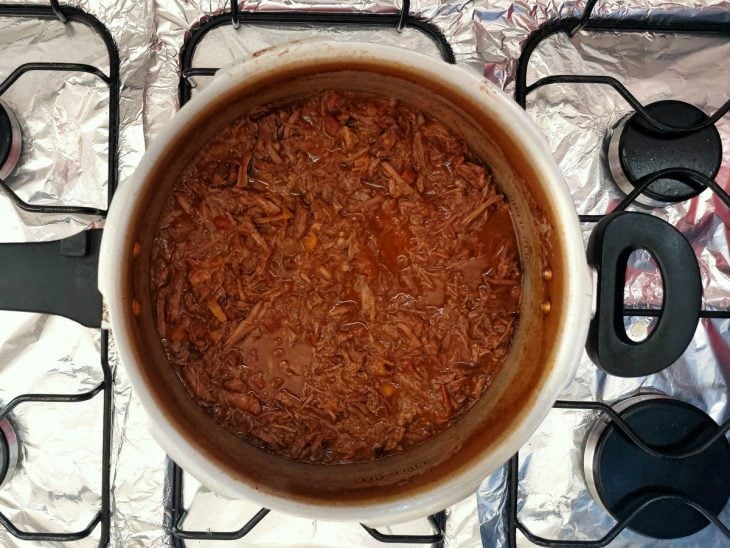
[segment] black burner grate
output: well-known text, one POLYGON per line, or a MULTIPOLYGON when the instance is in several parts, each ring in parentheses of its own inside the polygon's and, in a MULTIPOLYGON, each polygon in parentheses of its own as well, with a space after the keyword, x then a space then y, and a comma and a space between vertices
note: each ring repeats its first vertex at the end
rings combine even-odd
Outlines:
MULTIPOLYGON (((49 6, 20 4, 12 5, 0 4, 0 17, 35 18, 39 20, 57 19, 66 24, 73 22, 88 26, 104 41, 109 60, 109 75, 97 67, 85 64, 37 62, 20 65, 0 84, 0 97, 23 75, 32 71, 51 71, 82 72, 95 75, 109 87, 108 169, 108 203, 117 188, 118 173, 119 94, 120 90, 118 50, 109 32, 97 18, 74 7, 60 7, 57 0, 51 0, 49 6)), ((109 542, 111 493, 110 488, 113 373, 108 360, 109 331, 102 329, 100 344, 100 365, 103 375, 103 381, 90 391, 79 394, 25 394, 17 397, 0 410, 0 420, 6 417, 19 405, 38 403, 75 403, 87 401, 101 394, 103 398, 102 435, 101 495, 100 508, 83 530, 72 532, 31 532, 20 529, 14 525, 11 519, 0 513, 0 523, 10 534, 21 540, 41 542, 66 542, 75 541, 88 537, 98 526, 100 530, 99 546, 107 546, 109 542)), ((34 205, 23 201, 4 181, 0 180, 0 187, 20 209, 33 213, 56 213, 90 215, 105 217, 106 209, 75 206, 34 205)), ((99 307, 82 324, 98 328, 101 317, 101 302, 96 298, 95 281, 86 298, 78 300, 72 307, 89 311, 95 306, 99 307)), ((52 244, 3 244, 3 254, 12 249, 27 248, 30 252, 52 244)), ((12 310, 28 309, 13 301, 14 295, 9 295, 9 299, 3 299, 0 308, 12 310)), ((60 256, 68 255, 61 243, 60 256)), ((90 236, 98 245, 98 234, 90 236)))
MULTIPOLYGON (((60 8, 57 1, 51 1, 51 6, 31 5, 0 5, 0 17, 30 17, 42 20, 58 19, 65 24, 72 22, 81 23, 91 28, 102 38, 108 53, 110 70, 108 75, 96 67, 90 65, 75 63, 42 62, 28 63, 18 66, 0 85, 0 97, 23 75, 32 71, 48 71, 81 72, 95 75, 109 87, 108 174, 108 192, 107 201, 110 202, 118 182, 119 95, 120 91, 119 68, 120 62, 117 48, 109 32, 97 18, 76 8, 68 7, 60 8)), ((32 213, 48 213, 90 215, 102 217, 106 216, 106 209, 77 206, 36 205, 25 202, 4 181, 0 179, 0 189, 9 196, 17 207, 32 213)))
MULTIPOLYGON (((528 94, 544 86, 555 84, 592 84, 600 86, 609 86, 619 93, 634 110, 637 115, 657 133, 675 134, 680 133, 691 133, 713 125, 730 111, 730 99, 710 116, 694 126, 680 128, 666 125, 654 118, 649 110, 639 102, 621 82, 610 76, 592 75, 552 75, 541 78, 531 84, 527 85, 527 73, 532 55, 541 42, 553 35, 563 33, 572 36, 580 30, 601 33, 655 33, 715 36, 730 38, 730 22, 700 20, 689 17, 669 17, 659 14, 652 17, 639 19, 625 18, 592 18, 590 13, 598 0, 589 0, 582 16, 564 18, 550 21, 531 34, 525 42, 517 67, 515 99, 521 107, 526 108, 528 94)), ((580 222, 595 223, 612 213, 625 210, 636 201, 637 197, 653 183, 664 178, 677 178, 689 185, 709 187, 730 210, 730 197, 715 180, 696 170, 681 168, 669 168, 648 174, 635 182, 633 191, 628 194, 611 210, 602 215, 579 215, 580 222)), ((624 311, 625 316, 659 317, 662 310, 631 308, 624 311)), ((730 319, 730 309, 716 310, 700 310, 700 318, 730 319)))
MULTIPOLYGON (((598 0, 589 0, 581 17, 562 18, 548 22, 530 35, 524 45, 517 67, 515 99, 525 109, 528 94, 541 87, 554 84, 592 84, 611 87, 621 95, 641 119, 657 133, 673 134, 692 133, 712 126, 730 111, 730 100, 724 104, 711 115, 695 126, 682 128, 667 126, 657 119, 614 77, 593 75, 553 75, 541 78, 531 84, 527 84, 527 72, 532 54, 543 40, 558 33, 564 33, 571 37, 580 31, 611 33, 622 32, 704 35, 730 38, 730 22, 704 21, 688 17, 667 17, 660 14, 647 18, 592 18, 591 13, 598 0)), ((712 512, 686 497, 670 494, 649 497, 629 512, 621 512, 622 518, 602 538, 593 540, 567 540, 547 539, 533 533, 520 521, 518 513, 519 483, 519 453, 507 465, 507 504, 506 521, 509 547, 516 547, 518 530, 532 543, 539 546, 571 546, 602 547, 608 545, 625 529, 630 526, 635 517, 649 506, 671 500, 692 508, 720 530, 730 541, 730 529, 712 512)), ((640 178, 632 191, 610 211, 603 215, 579 215, 580 222, 595 223, 612 213, 622 211, 635 202, 636 198, 655 181, 670 176, 692 184, 708 186, 730 210, 730 197, 716 181, 696 171, 688 169, 664 169, 640 178)), ((600 412, 610 417, 616 427, 641 450, 651 455, 658 456, 657 452, 641 440, 617 412, 605 403, 582 401, 557 401, 553 408, 600 412)), ((712 436, 685 454, 672 456, 676 458, 688 458, 703 452, 730 430, 730 419, 722 424, 712 436)), ((624 317, 661 316, 661 309, 624 309, 624 317)), ((724 319, 730 318, 729 310, 700 310, 700 317, 724 319)))
POLYGON ((87 401, 103 393, 103 419, 101 489, 101 507, 84 529, 74 532, 30 532, 17 528, 10 519, 0 512, 0 524, 15 537, 21 540, 47 542, 68 542, 82 539, 88 537, 97 526, 101 526, 101 534, 99 546, 106 546, 109 541, 110 513, 110 461, 112 414, 113 374, 109 364, 108 357, 109 334, 107 330, 101 330, 101 348, 100 363, 103 374, 103 381, 91 390, 78 394, 25 394, 15 398, 0 410, 0 421, 5 418, 19 405, 33 403, 78 403, 87 401))
MULTIPOLYGON (((201 530, 197 531, 185 530, 183 526, 188 513, 184 506, 183 495, 184 478, 182 469, 168 458, 167 469, 167 478, 164 522, 169 541, 175 548, 185 548, 185 540, 233 541, 241 539, 251 532, 271 511, 266 508, 262 508, 257 512, 239 529, 231 531, 221 531, 201 530)), ((435 532, 430 535, 417 535, 385 534, 375 529, 362 524, 363 529, 376 540, 383 543, 402 544, 426 544, 431 545, 435 548, 443 548, 443 544, 446 520, 446 514, 444 510, 427 518, 435 532)))
MULTIPOLYGON (((702 122, 690 127, 679 127, 669 126, 656 119, 647 108, 641 104, 621 82, 611 76, 591 75, 552 75, 542 78, 531 84, 527 85, 527 72, 532 54, 542 41, 558 33, 565 33, 572 36, 578 30, 597 32, 639 32, 719 36, 730 37, 730 23, 705 21, 700 21, 690 18, 664 18, 660 16, 637 20, 629 18, 588 18, 596 1, 592 0, 588 5, 584 16, 560 19, 549 22, 530 35, 524 46, 518 62, 516 78, 515 100, 525 109, 528 94, 544 86, 555 84, 592 84, 612 87, 655 132, 668 134, 691 133, 711 126, 730 111, 730 99, 702 122)), ((610 213, 624 210, 635 201, 637 196, 656 180, 669 176, 679 177, 689 182, 708 186, 730 209, 730 197, 716 181, 697 171, 689 169, 671 169, 650 174, 636 182, 635 189, 610 211, 603 215, 579 215, 581 222, 597 222, 610 213)))
POLYGON ((214 67, 192 67, 193 60, 197 47, 210 31, 220 26, 231 25, 238 29, 241 25, 272 24, 290 27, 305 25, 337 26, 355 28, 397 29, 412 28, 429 37, 437 47, 444 61, 452 64, 456 62, 453 50, 441 31, 433 25, 408 14, 409 0, 403 3, 404 12, 387 14, 312 12, 287 11, 283 12, 252 12, 240 11, 236 8, 233 13, 222 13, 206 19, 195 26, 183 45, 180 55, 181 69, 181 76, 178 89, 180 105, 184 105, 191 97, 192 90, 195 86, 193 76, 213 76, 219 69, 214 67))
MULTIPOLYGON (((231 4, 231 11, 207 18, 194 27, 183 44, 180 55, 181 73, 178 90, 180 107, 190 100, 195 83, 194 76, 212 76, 218 71, 217 67, 192 67, 193 59, 197 48, 210 31, 220 26, 229 25, 237 29, 247 25, 273 24, 293 28, 304 25, 318 25, 354 28, 398 29, 413 28, 433 40, 445 62, 456 63, 452 48, 440 30, 430 23, 409 14, 410 0, 404 0, 401 11, 397 13, 375 14, 357 12, 343 13, 303 11, 255 12, 241 11, 235 0, 231 4)), ((238 530, 226 532, 202 531, 187 531, 182 528, 187 513, 183 501, 183 472, 174 462, 169 461, 166 482, 165 529, 173 545, 179 548, 185 548, 184 540, 235 540, 243 538, 270 512, 263 507, 238 530)), ((427 518, 436 533, 429 535, 389 535, 364 525, 364 529, 376 540, 385 543, 431 544, 442 547, 447 513, 442 511, 427 518)))
MULTIPOLYGON (((720 530, 730 542, 730 528, 719 520, 714 512, 681 495, 669 494, 660 494, 648 497, 630 511, 620 513, 625 516, 617 522, 602 538, 593 540, 567 540, 547 539, 534 533, 520 520, 518 511, 519 487, 519 453, 508 462, 507 483, 507 520, 508 543, 510 547, 516 547, 518 530, 532 543, 539 546, 556 547, 571 547, 582 546, 594 548, 606 546, 631 524, 632 520, 645 509, 653 504, 665 502, 669 500, 689 506, 720 530)), ((554 405, 554 409, 574 410, 590 412, 598 411, 608 416, 617 429, 624 435, 640 450, 652 456, 663 457, 667 456, 649 446, 636 434, 619 413, 610 406, 601 402, 567 401, 558 400, 554 405)), ((685 459, 701 454, 727 433, 730 429, 730 419, 728 419, 709 437, 699 444, 688 444, 693 448, 685 452, 671 455, 672 459, 685 459)))

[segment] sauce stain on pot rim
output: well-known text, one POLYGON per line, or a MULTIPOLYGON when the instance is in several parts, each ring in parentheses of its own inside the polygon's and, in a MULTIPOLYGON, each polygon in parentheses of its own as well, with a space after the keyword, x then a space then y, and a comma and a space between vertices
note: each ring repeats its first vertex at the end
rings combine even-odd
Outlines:
MULTIPOLYGON (((227 477, 233 486, 224 490, 292 513, 327 516, 334 519, 401 520, 409 516, 422 515, 469 494, 483 477, 506 461, 537 426, 571 375, 579 354, 572 339, 587 328, 587 317, 582 321, 589 294, 586 271, 567 261, 585 261, 574 212, 563 187, 556 169, 536 131, 507 97, 491 92, 504 110, 499 118, 477 93, 481 82, 438 68, 437 74, 422 63, 429 58, 380 46, 359 54, 356 46, 337 44, 338 51, 352 52, 353 59, 317 59, 328 54, 308 49, 305 56, 318 61, 317 66, 274 66, 256 77, 214 84, 183 108, 164 135, 168 140, 154 143, 136 176, 140 185, 133 206, 117 206, 116 210, 132 209, 134 215, 124 220, 113 212, 109 215, 123 227, 106 256, 122 266, 105 290, 114 289, 109 298, 123 360, 153 422, 165 429, 163 446, 194 475, 218 487, 227 477), (145 250, 150 248, 143 229, 155 212, 154 206, 179 158, 194 147, 188 139, 202 138, 195 131, 213 131, 210 115, 241 104, 245 96, 255 102, 254 91, 271 95, 274 82, 292 91, 291 83, 310 85, 322 71, 330 71, 325 80, 354 74, 353 67, 359 74, 376 72, 380 82, 360 84, 387 88, 417 101, 425 101, 439 112, 451 112, 456 129, 466 130, 469 143, 484 139, 477 146, 500 154, 502 166, 509 169, 497 182, 523 186, 506 192, 515 206, 530 213, 523 220, 524 251, 534 266, 530 292, 536 293, 528 301, 537 308, 548 295, 552 304, 551 313, 530 321, 533 333, 543 333, 539 344, 530 344, 516 350, 522 359, 520 374, 501 379, 500 401, 475 407, 457 426, 462 436, 447 433, 425 452, 428 458, 393 459, 384 466, 380 460, 377 473, 358 465, 338 468, 338 479, 316 467, 281 466, 280 458, 275 467, 261 456, 245 451, 247 459, 235 454, 241 447, 213 429, 173 395, 180 385, 144 335, 148 322, 149 301, 138 271, 145 268, 145 250), (125 305, 134 293, 140 296, 143 312, 136 321, 125 305), (143 253, 131 266, 129 256, 135 234, 139 234, 143 253), (522 137, 512 131, 497 131, 512 111, 522 137), (365 485, 364 479, 376 477, 392 478, 396 472, 406 480, 365 485), (409 466, 422 460, 433 464, 409 476, 409 466), (548 265, 555 272, 549 284, 540 275, 548 265), (277 478, 263 477, 263 471, 277 471, 277 478), (452 89, 460 79, 465 89, 452 89), (525 147, 535 145, 529 158, 525 147), (547 210, 535 205, 543 199, 547 210), (444 457, 444 446, 454 450, 444 457), (406 57, 412 66, 404 66, 406 57)), ((267 54, 251 61, 261 65, 276 64, 267 54)))

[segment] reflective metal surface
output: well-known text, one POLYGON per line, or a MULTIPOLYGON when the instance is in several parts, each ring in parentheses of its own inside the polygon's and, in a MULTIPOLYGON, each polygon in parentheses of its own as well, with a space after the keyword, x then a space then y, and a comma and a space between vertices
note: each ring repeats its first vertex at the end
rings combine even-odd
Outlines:
POLYGON ((10 146, 7 157, 0 167, 0 179, 5 179, 13 173, 20 157, 22 148, 22 134, 20 126, 16 117, 12 110, 0 100, 0 105, 4 110, 8 117, 11 129, 10 146))
MULTIPOLYGON (((57 201, 105 208, 107 95, 103 86, 85 74, 25 75, 2 96, 17 115, 24 134, 24 148, 17 170, 8 181, 25 200, 42 203, 57 201)), ((101 401, 93 400, 73 406, 19 406, 14 417, 20 441, 20 467, 0 491, 0 510, 27 529, 82 529, 98 506, 101 426, 101 401)), ((228 7, 226 3, 206 0, 122 0, 115 2, 84 0, 73 3, 97 16, 111 31, 121 55, 120 182, 124 185, 151 140, 178 108, 178 54, 188 29, 205 17, 228 7)), ((572 38, 556 34, 534 53, 527 81, 555 73, 615 74, 644 103, 677 97, 710 112, 727 100, 730 87, 730 41, 720 38, 580 33, 572 38)), ((597 539, 614 522, 593 500, 582 474, 582 445, 596 417, 591 413, 554 410, 520 454, 520 516, 535 532, 555 538, 597 539)), ((545 133, 581 213, 602 213, 624 196, 611 179, 602 149, 607 131, 631 110, 615 93, 589 86, 563 84, 544 88, 528 96, 528 112, 545 133)), ((539 0, 421 0, 412 2, 411 11, 440 28, 453 47, 459 65, 484 75, 511 93, 520 49, 529 34, 551 18, 579 14, 584 3, 539 0)), ((0 312, 0 399, 6 402, 22 392, 86 391, 100 382, 99 334, 61 318, 0 312)), ((120 368, 116 367, 113 449, 112 546, 162 546, 165 456, 147 433, 145 417, 120 368)), ((703 319, 685 356, 669 369, 641 380, 606 377, 585 356, 574 379, 562 397, 610 402, 641 389, 656 389, 705 409, 718 423, 726 418, 730 369, 730 321, 703 319)), ((696 199, 652 211, 677 226, 689 238, 701 262, 705 308, 730 308, 730 214, 708 190, 696 199)), ((94 64, 107 71, 103 44, 80 24, 70 28, 57 21, 0 19, 0 75, 4 77, 21 62, 54 60, 94 64)), ((239 26, 215 29, 196 53, 196 66, 225 66, 268 45, 316 36, 386 42, 438 55, 431 42, 412 30, 389 31, 239 26)), ((448 510, 447 546, 507 546, 504 516, 506 476, 503 470, 484 480, 476 496, 448 510)), ((377 546, 357 525, 351 528, 271 514, 243 542, 268 545, 377 546)), ((257 510, 244 502, 228 502, 186 479, 187 528, 236 529, 257 510)), ((0 195, 0 240, 29 241, 56 239, 81 230, 89 221, 66 216, 43 220, 19 212, 0 195)), ((661 12, 728 20, 728 0, 609 0, 598 5, 596 16, 644 16, 661 12)), ((634 253, 627 271, 626 306, 661 306, 661 278, 646 253, 634 253)), ((395 0, 322 1, 262 0, 241 3, 245 10, 313 9, 394 12, 401 4, 395 0)), ((717 179, 726 189, 730 184, 730 121, 726 115, 718 124, 724 148, 723 165, 717 179)), ((696 535, 662 546, 714 546, 723 540, 709 527, 696 535)), ((650 328, 651 318, 629 318, 626 323, 628 335, 641 339, 650 328)), ((615 541, 614 546, 655 546, 657 542, 626 531, 615 541)), ((0 530, 0 546, 28 546, 0 530)), ((95 546, 97 534, 72 546, 95 546)), ((728 523, 730 508, 720 515, 728 523)), ((593 226, 584 224, 586 239, 593 226)), ((195 80, 204 87, 205 76, 195 80)))
MULTIPOLYGON (((613 179, 618 186, 625 194, 629 194, 634 188, 621 165, 619 153, 619 146, 622 134, 624 129, 631 118, 633 114, 626 114, 619 122, 609 133, 607 137, 609 144, 607 150, 607 160, 611 175, 613 179)), ((662 207, 666 204, 641 193, 636 199, 636 201, 649 207, 662 207)))
POLYGON ((5 485, 7 481, 11 478, 15 472, 18 462, 18 442, 16 434, 12 424, 6 417, 0 421, 0 488, 5 485))
MULTIPOLYGON (((583 462, 584 478, 589 491, 595 502, 599 504, 604 511, 608 514, 608 511, 603 504, 595 480, 595 459, 597 446, 601 437, 605 431, 607 426, 611 423, 611 419, 606 415, 602 415, 595 423, 591 429, 585 442, 585 447, 583 451, 583 462)), ((642 394, 629 397, 618 402, 611 407, 619 414, 633 405, 645 401, 659 399, 666 399, 666 396, 659 394, 642 394)))
MULTIPOLYGON (((552 74, 610 75, 623 82, 644 105, 663 99, 678 99, 694 104, 710 115, 730 97, 730 40, 726 37, 674 36, 670 34, 595 32, 581 31, 572 38, 562 33, 547 38, 533 53, 527 75, 527 84, 552 74)), ((535 534, 554 539, 592 540, 602 537, 616 522, 593 500, 583 476, 583 444, 597 416, 585 411, 554 410, 520 453, 519 482, 519 517, 535 534)), ((616 92, 605 86, 561 84, 544 87, 528 95, 527 110, 546 136, 570 188, 578 211, 583 214, 603 214, 625 196, 612 180, 604 152, 606 135, 632 109, 616 92)), ((642 391, 657 390, 701 408, 719 423, 727 419, 730 372, 730 320, 702 319, 690 347, 672 367, 648 377, 633 379, 615 378, 602 373, 585 355, 572 382, 560 398, 611 402, 642 391)), ((518 58, 527 37, 541 25, 557 17, 579 16, 585 3, 511 0, 485 0, 475 2, 475 34, 484 76, 513 93, 518 58)), ((689 240, 697 255, 703 280, 703 305, 708 310, 730 308, 730 252, 730 212, 708 189, 692 200, 650 210, 639 204, 629 209, 650 212, 674 224, 689 240)), ((644 17, 666 14, 689 17, 693 20, 729 21, 730 3, 724 0, 666 2, 662 0, 608 0, 597 5, 595 17, 644 17)), ((477 494, 484 546, 506 546, 506 471, 487 478, 477 494)), ((663 297, 661 276, 648 253, 637 250, 630 258, 624 295, 626 307, 660 308, 663 297)), ((727 541, 712 526, 688 538, 662 542, 662 547, 721 546, 727 541)), ((726 115, 717 124, 723 146, 722 166, 716 180, 726 189, 730 188, 730 119, 726 115)), ((642 340, 651 330, 653 319, 646 317, 625 318, 626 334, 633 340, 642 340)), ((652 547, 659 541, 624 531, 610 546, 652 547)), ((730 524, 730 508, 726 507, 719 518, 730 524)), ((594 224, 583 223, 584 234, 587 241, 594 224)), ((517 533, 517 545, 530 545, 521 534, 517 533)))

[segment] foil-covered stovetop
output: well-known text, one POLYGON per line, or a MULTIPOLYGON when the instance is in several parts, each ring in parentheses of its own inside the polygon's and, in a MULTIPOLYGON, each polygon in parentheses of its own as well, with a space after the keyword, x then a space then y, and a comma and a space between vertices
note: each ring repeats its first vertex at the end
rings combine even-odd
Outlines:
MULTIPOLYGON (((69 203, 105 208, 106 192, 108 100, 104 86, 83 74, 25 75, 2 96, 19 117, 24 133, 24 151, 17 172, 10 181, 20 196, 33 203, 69 203)), ((12 416, 20 441, 20 465, 12 478, 0 491, 0 510, 20 528, 31 530, 76 530, 84 528, 99 507, 102 428, 100 399, 81 403, 19 406, 12 416)), ((727 36, 705 37, 642 33, 578 33, 572 38, 562 33, 548 39, 533 54, 527 82, 555 73, 612 75, 620 79, 643 104, 662 99, 682 99, 711 114, 730 95, 730 40, 727 36)), ((189 30, 206 17, 230 8, 227 3, 214 1, 91 0, 73 3, 97 17, 110 31, 119 49, 121 82, 119 164, 119 184, 127 184, 146 147, 178 108, 179 52, 189 30)), ((553 539, 598 539, 615 523, 590 497, 582 473, 582 447, 596 414, 555 409, 520 453, 518 516, 533 532, 553 539)), ((557 84, 529 95, 527 111, 545 133, 581 214, 602 213, 622 197, 610 177, 602 151, 608 130, 631 110, 617 94, 590 86, 557 84)), ((112 342, 110 359, 115 371, 111 471, 111 546, 161 546, 172 541, 165 529, 165 499, 170 495, 165 455, 148 434, 145 416, 116 360, 112 342)), ((482 75, 513 94, 517 61, 527 36, 548 20, 581 14, 584 2, 414 0, 410 13, 434 24, 448 40, 460 66, 482 75)), ((99 333, 63 318, 3 311, 0 315, 0 403, 27 392, 84 392, 101 382, 99 333)), ((720 423, 726 418, 730 369, 730 320, 702 319, 689 349, 673 367, 647 378, 622 379, 605 375, 585 356, 562 399, 610 402, 641 390, 657 390, 698 406, 720 423)), ((194 59, 195 66, 228 66, 264 47, 294 39, 368 40, 403 46, 440 57, 432 40, 416 30, 324 28, 307 24, 295 29, 269 25, 222 26, 211 32, 200 45, 194 59)), ((705 310, 730 309, 730 212, 708 191, 691 201, 648 211, 671 222, 689 238, 701 263, 705 310)), ((0 79, 24 62, 50 60, 92 64, 109 71, 104 44, 82 25, 31 19, 0 18, 0 79)), ((507 546, 506 468, 485 479, 475 496, 448 510, 446 546, 507 546)), ((211 543, 187 541, 187 545, 378 546, 358 525, 317 522, 271 513, 243 541, 211 543)), ((236 530, 259 509, 250 503, 226 501, 185 476, 186 529, 236 530)), ((598 4, 594 15, 640 18, 662 14, 730 22, 730 3, 724 0, 632 1, 612 0, 598 4)), ((43 217, 20 213, 0 195, 0 241, 50 241, 76 232, 98 220, 75 216, 43 217)), ((242 11, 301 10, 397 12, 401 2, 390 0, 343 2, 263 0, 240 3, 242 11)), ((646 254, 637 253, 631 263, 626 291, 627 306, 658 307, 662 299, 661 279, 646 254)), ((717 183, 730 189, 730 120, 726 116, 717 123, 724 151, 717 183)), ((710 526, 695 535, 662 546, 720 546, 725 540, 710 526)), ((624 531, 611 546, 655 546, 658 541, 624 531)), ((627 331, 638 338, 645 334, 651 320, 636 317, 627 322, 627 331)), ((423 519, 392 531, 426 533, 431 530, 423 519)), ((87 538, 57 546, 94 546, 100 541, 98 528, 87 538)), ((28 546, 0 528, 0 546, 28 546)), ((195 77, 198 90, 210 79, 195 77)), ((719 517, 730 523, 729 507, 719 517)), ((518 534, 518 545, 531 545, 518 534)), ((593 225, 586 223, 586 239, 593 225)))

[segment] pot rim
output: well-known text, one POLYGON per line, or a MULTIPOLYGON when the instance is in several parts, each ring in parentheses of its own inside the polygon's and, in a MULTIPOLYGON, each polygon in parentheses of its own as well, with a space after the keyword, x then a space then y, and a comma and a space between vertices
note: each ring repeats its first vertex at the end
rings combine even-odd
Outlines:
POLYGON ((541 132, 517 104, 490 83, 457 66, 435 61, 432 57, 397 47, 355 42, 307 41, 269 49, 232 68, 221 71, 209 85, 180 109, 151 144, 132 178, 121 185, 110 207, 103 238, 99 269, 99 288, 108 305, 117 347, 131 383, 148 417, 152 435, 172 459, 205 485, 226 497, 250 499, 266 507, 301 516, 338 521, 362 521, 375 525, 403 522, 433 513, 461 500, 473 493, 485 477, 508 461, 538 427, 564 387, 572 378, 582 353, 588 330, 592 299, 591 279, 578 220, 568 189, 541 132), (354 504, 345 506, 310 504, 261 491, 232 478, 212 464, 201 450, 193 445, 169 423, 155 402, 135 362, 132 337, 124 318, 131 306, 123 299, 123 277, 118 267, 129 250, 130 224, 138 205, 144 183, 175 136, 193 122, 200 111, 227 91, 236 87, 251 74, 275 73, 293 64, 310 63, 335 57, 343 60, 357 58, 376 62, 417 67, 425 77, 456 86, 477 105, 490 104, 489 113, 504 127, 512 131, 515 138, 533 153, 531 159, 535 172, 542 174, 541 183, 547 187, 559 220, 569 291, 564 297, 565 323, 556 343, 554 367, 546 375, 538 394, 515 428, 497 445, 495 450, 474 460, 462 473, 453 476, 414 497, 405 496, 383 502, 354 504))

